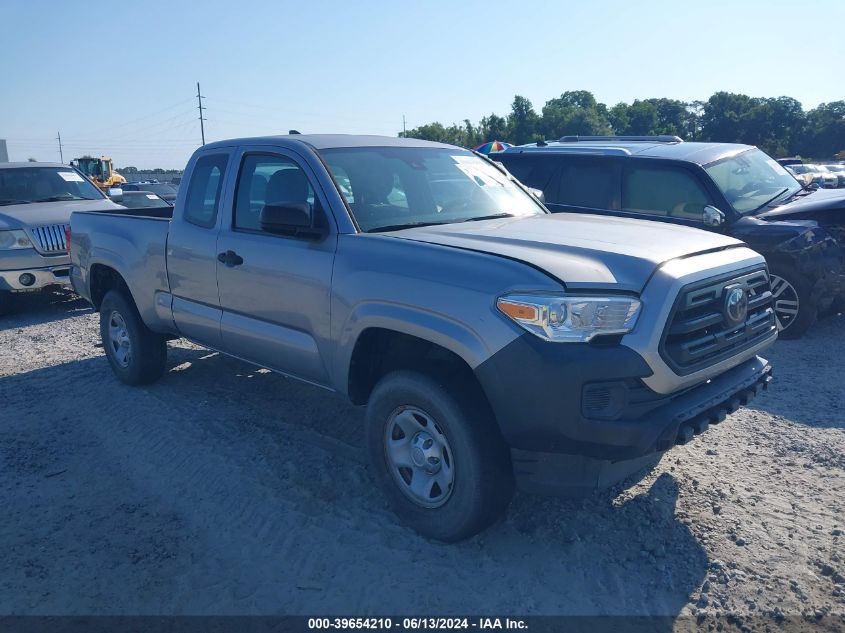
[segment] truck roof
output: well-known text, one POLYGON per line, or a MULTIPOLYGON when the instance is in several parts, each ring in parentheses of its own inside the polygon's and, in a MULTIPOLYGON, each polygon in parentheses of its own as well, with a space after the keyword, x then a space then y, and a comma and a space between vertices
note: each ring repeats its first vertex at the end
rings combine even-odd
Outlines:
POLYGON ((705 165, 729 156, 735 155, 753 148, 753 146, 733 143, 689 142, 663 142, 647 140, 637 141, 620 139, 616 140, 602 140, 546 141, 546 145, 528 144, 509 148, 497 154, 532 153, 612 155, 624 155, 684 161, 705 165))
POLYGON ((25 162, 0 162, 0 168, 4 169, 11 168, 28 168, 37 167, 60 168, 71 168, 69 165, 60 163, 44 162, 33 162, 27 161, 25 162))
POLYGON ((426 147, 450 149, 456 149, 453 145, 416 139, 374 135, 328 134, 290 134, 282 135, 230 139, 206 144, 204 148, 225 147, 236 145, 282 145, 293 146, 305 144, 317 149, 365 147, 426 147))

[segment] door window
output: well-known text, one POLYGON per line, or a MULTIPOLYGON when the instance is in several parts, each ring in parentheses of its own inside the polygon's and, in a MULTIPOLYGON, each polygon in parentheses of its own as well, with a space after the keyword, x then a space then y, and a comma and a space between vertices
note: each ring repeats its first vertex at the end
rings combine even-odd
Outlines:
POLYGON ((522 154, 506 154, 496 159, 501 161, 510 173, 522 183, 529 187, 544 191, 544 195, 548 195, 549 189, 549 184, 554 168, 554 161, 549 160, 545 157, 522 154))
POLYGON ((622 208, 629 212, 680 218, 701 221, 704 209, 709 203, 707 194, 692 174, 680 169, 645 167, 627 168, 623 174, 622 191, 622 208))
POLYGON ((302 202, 314 205, 314 192, 303 169, 290 159, 280 156, 253 154, 245 156, 239 176, 234 213, 234 229, 253 231, 260 231, 260 213, 266 204, 302 202))
POLYGON ((606 160, 569 160, 559 161, 560 169, 545 193, 547 202, 555 204, 595 209, 613 209, 614 195, 617 168, 615 162, 606 160))
POLYGON ((201 157, 196 162, 191 178, 185 204, 184 219, 191 223, 208 229, 216 224, 217 212, 222 190, 223 177, 228 159, 226 154, 215 154, 201 157))

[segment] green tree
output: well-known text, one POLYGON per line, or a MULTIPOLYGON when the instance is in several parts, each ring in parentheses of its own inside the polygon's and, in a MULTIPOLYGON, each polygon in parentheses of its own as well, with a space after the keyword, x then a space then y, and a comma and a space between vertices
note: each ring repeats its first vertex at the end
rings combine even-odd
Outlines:
POLYGON ((784 156, 792 154, 797 148, 797 143, 804 137, 805 117, 801 104, 795 99, 788 97, 752 99, 754 106, 743 115, 741 119, 744 129, 742 138, 744 142, 756 145, 772 156, 784 156))
POLYGON ((535 140, 539 130, 539 118, 537 114, 534 110, 531 101, 524 97, 516 95, 512 104, 511 112, 507 118, 509 142, 516 144, 524 144, 535 140))
POLYGON ((709 98, 704 107, 701 120, 702 139, 717 142, 745 142, 747 138, 745 125, 748 114, 755 106, 754 100, 747 95, 724 92, 717 92, 709 98))
POLYGON ((497 140, 504 141, 509 138, 508 133, 508 127, 507 120, 503 117, 499 116, 492 112, 490 115, 482 118, 479 127, 479 131, 480 143, 493 141, 497 140))
POLYGON ((807 113, 806 118, 807 123, 806 127, 807 133, 803 140, 795 145, 800 148, 802 155, 807 155, 819 158, 828 158, 845 154, 845 101, 836 101, 829 103, 823 103, 807 113))
POLYGON ((503 140, 518 144, 532 142, 541 136, 552 139, 565 135, 642 135, 665 134, 677 135, 687 140, 745 143, 758 146, 771 155, 799 154, 827 160, 845 152, 845 100, 823 104, 805 114, 800 103, 791 97, 761 98, 726 92, 716 92, 706 101, 685 102, 666 98, 637 99, 631 104, 619 103, 608 109, 587 90, 565 91, 559 97, 548 100, 538 116, 527 97, 515 96, 509 115, 504 117, 491 113, 475 125, 468 119, 448 127, 436 122, 424 125, 409 131, 408 136, 472 147, 484 141, 503 140))
POLYGON ((438 122, 427 124, 408 130, 405 136, 409 138, 415 138, 451 144, 469 148, 479 144, 476 142, 479 137, 478 131, 474 128, 469 120, 465 120, 463 126, 459 126, 455 124, 447 127, 438 122))
POLYGON ((610 133, 611 129, 606 106, 597 103, 591 92, 580 90, 563 92, 560 97, 547 101, 542 110, 542 116, 540 128, 545 138, 554 139, 566 135, 605 135, 610 133))
POLYGON ((690 132, 693 127, 689 108, 689 104, 678 100, 663 98, 646 100, 655 107, 657 115, 656 133, 661 134, 675 135, 684 138, 691 138, 690 132))
POLYGON ((654 135, 659 133, 659 127, 658 110, 652 101, 648 100, 643 101, 639 100, 635 100, 627 109, 628 125, 623 134, 630 135, 654 135))
POLYGON ((611 108, 609 111, 608 117, 610 125, 614 134, 619 135, 625 134, 630 122, 628 115, 628 104, 621 102, 611 108))
POLYGON ((697 100, 686 104, 686 108, 688 113, 688 129, 684 138, 688 140, 695 141, 702 139, 702 118, 704 112, 705 102, 697 100))

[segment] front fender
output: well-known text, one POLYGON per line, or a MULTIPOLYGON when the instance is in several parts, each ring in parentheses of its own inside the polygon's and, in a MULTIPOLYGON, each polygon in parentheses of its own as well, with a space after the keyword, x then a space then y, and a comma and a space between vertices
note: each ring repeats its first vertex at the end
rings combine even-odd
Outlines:
POLYGON ((473 370, 493 354, 516 338, 517 333, 503 321, 496 336, 491 335, 489 320, 485 320, 485 336, 469 325, 444 314, 417 306, 383 302, 366 302, 358 305, 351 311, 341 331, 337 349, 335 384, 340 387, 348 384, 350 365, 356 343, 365 331, 374 328, 387 330, 419 338, 449 350, 464 360, 473 370))

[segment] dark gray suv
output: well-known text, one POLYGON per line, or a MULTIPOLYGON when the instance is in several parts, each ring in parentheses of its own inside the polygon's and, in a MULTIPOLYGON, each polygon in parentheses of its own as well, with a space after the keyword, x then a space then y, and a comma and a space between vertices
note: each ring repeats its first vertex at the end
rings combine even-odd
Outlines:
POLYGON ((547 207, 554 212, 574 212, 642 218, 702 228, 737 237, 765 256, 770 269, 775 311, 782 338, 797 338, 814 323, 818 314, 843 301, 845 248, 845 192, 804 187, 776 161, 753 146, 728 143, 684 142, 676 136, 631 137, 571 137, 514 147, 491 155, 526 185, 543 191, 547 207))

